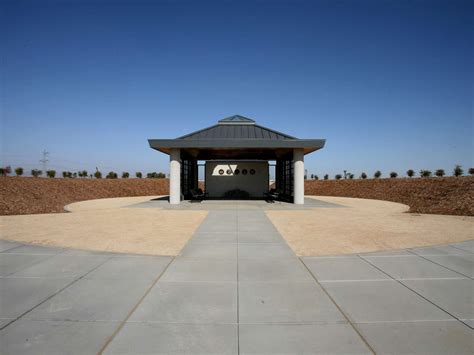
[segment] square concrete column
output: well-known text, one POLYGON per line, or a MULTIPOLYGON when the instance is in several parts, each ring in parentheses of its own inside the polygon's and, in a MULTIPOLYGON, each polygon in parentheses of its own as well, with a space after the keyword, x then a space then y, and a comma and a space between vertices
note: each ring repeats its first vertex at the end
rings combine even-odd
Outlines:
POLYGON ((294 199, 294 204, 304 204, 304 176, 305 172, 304 165, 304 153, 303 149, 293 149, 293 165, 294 177, 293 181, 294 185, 293 187, 294 199))
POLYGON ((169 186, 170 195, 169 200, 170 204, 179 204, 181 199, 181 187, 180 183, 181 167, 181 162, 180 149, 171 149, 170 154, 170 188, 169 186))

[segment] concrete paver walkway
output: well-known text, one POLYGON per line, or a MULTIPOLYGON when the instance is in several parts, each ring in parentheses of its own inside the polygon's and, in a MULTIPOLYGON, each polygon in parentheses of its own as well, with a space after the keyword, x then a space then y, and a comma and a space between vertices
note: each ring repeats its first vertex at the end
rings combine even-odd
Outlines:
POLYGON ((474 241, 445 246, 391 252, 329 257, 311 257, 297 258, 262 210, 235 207, 210 212, 180 255, 174 258, 86 252, 29 246, 4 241, 0 243, 1 278, 0 283, 0 347, 2 354, 75 353, 135 354, 140 353, 185 353, 226 354, 285 353, 289 354, 314 353, 366 354, 377 353, 471 354, 473 350, 472 329, 474 325, 473 285, 474 241))

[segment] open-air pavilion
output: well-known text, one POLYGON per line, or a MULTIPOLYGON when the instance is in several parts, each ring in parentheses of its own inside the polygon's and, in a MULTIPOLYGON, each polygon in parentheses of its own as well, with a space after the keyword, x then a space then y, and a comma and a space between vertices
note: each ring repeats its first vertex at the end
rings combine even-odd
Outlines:
POLYGON ((269 190, 269 161, 275 161, 275 189, 280 197, 297 204, 304 204, 304 156, 324 147, 325 139, 300 139, 259 125, 252 119, 238 115, 219 120, 217 124, 191 133, 175 139, 149 139, 150 147, 170 156, 170 194, 169 203, 174 204, 179 204, 181 200, 190 198, 192 191, 198 188, 198 161, 205 161, 205 189, 211 198, 221 198, 234 191, 242 191, 251 198, 262 198, 269 190))

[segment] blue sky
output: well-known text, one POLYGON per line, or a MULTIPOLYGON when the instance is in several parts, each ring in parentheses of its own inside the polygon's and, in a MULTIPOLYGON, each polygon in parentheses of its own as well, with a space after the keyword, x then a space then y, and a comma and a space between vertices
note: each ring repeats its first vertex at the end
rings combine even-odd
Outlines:
POLYGON ((306 164, 309 173, 333 175, 347 169, 358 176, 362 170, 372 174, 377 168, 384 172, 443 168, 450 172, 455 164, 473 166, 473 1, 229 1, 37 1, 4 1, 0 3, 1 43, 1 164, 28 168, 40 167, 41 151, 50 151, 50 167, 60 170, 99 169, 103 171, 168 171, 167 156, 149 149, 147 138, 173 138, 213 124, 220 118, 238 114, 253 118, 260 124, 302 138, 327 138, 326 148, 307 157, 306 164))

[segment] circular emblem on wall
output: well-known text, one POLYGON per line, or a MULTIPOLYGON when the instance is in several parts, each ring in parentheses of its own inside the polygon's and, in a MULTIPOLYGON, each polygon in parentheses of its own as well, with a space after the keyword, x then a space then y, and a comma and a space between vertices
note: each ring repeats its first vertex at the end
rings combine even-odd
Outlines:
POLYGON ((239 169, 235 169, 234 174, 235 175, 239 175, 240 174, 240 170, 239 169))
POLYGON ((253 175, 255 174, 255 170, 254 169, 250 169, 250 174, 253 175))
POLYGON ((230 169, 229 169, 226 171, 227 175, 231 175, 232 174, 232 170, 230 169))
POLYGON ((247 169, 243 169, 242 172, 243 175, 247 175, 247 169))
POLYGON ((223 175, 224 174, 224 170, 222 169, 221 169, 218 171, 219 175, 223 175))

